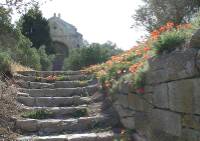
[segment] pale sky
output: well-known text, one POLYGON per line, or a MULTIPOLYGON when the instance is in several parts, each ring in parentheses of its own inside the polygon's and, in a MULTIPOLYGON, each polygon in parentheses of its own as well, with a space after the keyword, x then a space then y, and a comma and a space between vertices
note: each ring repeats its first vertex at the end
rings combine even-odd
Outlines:
POLYGON ((54 13, 61 13, 61 18, 67 22, 76 26, 79 33, 83 34, 83 38, 90 42, 96 42, 103 43, 109 40, 117 44, 117 46, 123 49, 127 49, 131 48, 140 37, 145 34, 145 33, 140 30, 130 28, 133 23, 133 19, 131 17, 134 13, 135 9, 142 3, 141 0, 54 0, 47 3, 41 7, 44 17, 48 18, 52 17, 54 13))

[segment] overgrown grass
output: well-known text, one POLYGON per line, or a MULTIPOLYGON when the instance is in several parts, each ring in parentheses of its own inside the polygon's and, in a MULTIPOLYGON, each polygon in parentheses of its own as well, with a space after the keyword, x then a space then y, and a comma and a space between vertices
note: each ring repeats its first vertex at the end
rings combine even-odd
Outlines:
POLYGON ((76 118, 83 117, 88 115, 88 110, 86 109, 80 109, 78 110, 73 113, 72 112, 72 117, 76 118))
POLYGON ((52 112, 46 110, 40 109, 42 110, 36 110, 24 113, 22 116, 24 118, 39 119, 45 119, 52 116, 52 112))
POLYGON ((157 54, 159 55, 165 53, 169 53, 173 51, 182 44, 184 44, 186 39, 187 39, 186 32, 182 30, 176 30, 174 29, 173 31, 169 31, 164 33, 161 35, 160 36, 155 42, 154 40, 153 47, 156 51, 157 54))

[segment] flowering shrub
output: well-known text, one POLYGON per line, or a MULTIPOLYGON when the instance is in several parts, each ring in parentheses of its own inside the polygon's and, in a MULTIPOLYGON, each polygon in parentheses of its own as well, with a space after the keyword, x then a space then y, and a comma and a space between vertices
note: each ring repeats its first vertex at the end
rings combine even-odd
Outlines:
POLYGON ((108 90, 112 92, 116 92, 120 84, 119 82, 121 77, 125 76, 127 74, 132 74, 130 78, 128 79, 131 79, 131 85, 132 91, 139 94, 143 94, 144 93, 145 77, 145 72, 148 71, 148 65, 147 60, 152 57, 156 56, 165 51, 169 52, 175 49, 179 44, 184 43, 188 35, 186 31, 193 27, 192 26, 191 24, 187 24, 177 25, 171 22, 169 22, 164 26, 160 27, 159 29, 155 30, 151 33, 149 38, 148 38, 144 41, 140 42, 138 45, 133 47, 133 48, 118 55, 111 57, 111 59, 104 63, 103 64, 93 65, 87 68, 85 68, 86 71, 90 73, 95 73, 97 77, 100 81, 104 90, 108 90))

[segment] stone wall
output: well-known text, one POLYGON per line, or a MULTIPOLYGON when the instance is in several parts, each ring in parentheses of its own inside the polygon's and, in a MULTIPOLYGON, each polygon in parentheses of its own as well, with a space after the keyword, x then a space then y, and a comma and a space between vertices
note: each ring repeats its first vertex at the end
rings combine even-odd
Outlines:
POLYGON ((125 127, 131 129, 135 129, 145 137, 149 141, 200 141, 200 73, 200 51, 192 48, 188 48, 184 50, 175 51, 169 54, 163 55, 159 57, 150 59, 148 62, 149 64, 149 69, 146 76, 145 94, 122 94, 124 93, 116 94, 115 97, 114 106, 118 112, 122 123, 125 127))

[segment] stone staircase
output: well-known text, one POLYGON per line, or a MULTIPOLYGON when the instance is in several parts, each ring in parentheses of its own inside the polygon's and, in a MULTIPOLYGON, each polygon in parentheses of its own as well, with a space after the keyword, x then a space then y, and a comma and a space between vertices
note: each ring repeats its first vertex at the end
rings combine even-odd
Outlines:
POLYGON ((50 71, 46 72, 42 71, 28 71, 24 72, 19 72, 15 76, 16 82, 18 86, 18 97, 17 99, 19 103, 23 104, 23 111, 22 115, 15 117, 15 128, 22 136, 18 138, 18 141, 112 141, 119 135, 112 131, 112 127, 116 126, 118 122, 117 118, 113 117, 113 110, 111 104, 104 99, 102 95, 95 94, 98 90, 98 86, 96 80, 92 76, 84 74, 84 72, 76 71, 63 71, 65 72, 57 71, 50 71), (56 81, 50 81, 46 78, 52 75, 62 76, 62 80, 56 81))

